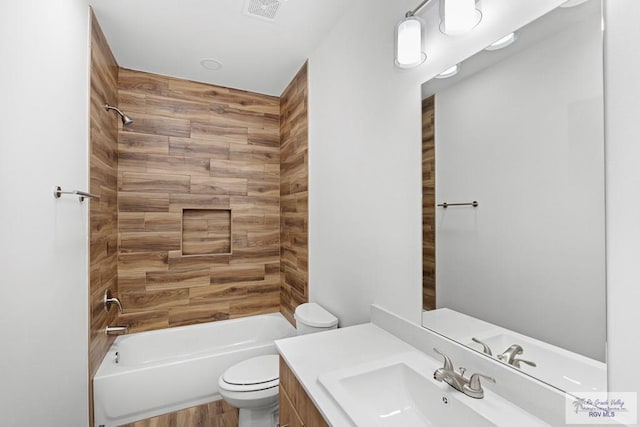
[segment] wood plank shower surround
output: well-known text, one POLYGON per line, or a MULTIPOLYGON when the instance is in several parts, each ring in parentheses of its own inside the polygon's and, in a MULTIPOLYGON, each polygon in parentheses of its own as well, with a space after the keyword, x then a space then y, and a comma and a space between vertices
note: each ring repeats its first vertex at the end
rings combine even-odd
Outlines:
POLYGON ((135 121, 132 125, 120 129, 118 136, 118 293, 126 310, 119 320, 135 332, 280 311, 280 99, 274 97, 135 71, 120 69, 118 84, 120 106, 135 121), (225 233, 231 234, 225 244, 225 233))
POLYGON ((294 324, 293 314, 296 306, 308 301, 308 79, 307 64, 306 62, 280 97, 281 120, 280 133, 280 159, 281 163, 280 174, 280 222, 281 260, 280 265, 281 277, 280 307, 282 314, 294 324))
MULTIPOLYGON (((89 371, 92 378, 114 338, 104 335, 106 325, 128 325, 130 332, 149 330, 280 311, 293 323, 294 306, 308 300, 307 255, 307 72, 306 63, 280 98, 119 68, 93 13, 91 19, 90 192, 101 195, 101 200, 90 202, 90 302, 89 371), (123 302, 125 313, 119 316, 114 308, 108 315, 102 309, 102 297, 107 287, 123 302), (134 124, 124 128, 116 114, 104 110, 105 102, 118 106, 134 119, 134 124)), ((237 411, 218 402, 147 420, 153 425, 188 419, 195 426, 237 425, 237 411)))
POLYGON ((435 231, 435 133, 435 97, 432 96, 423 100, 422 105, 422 190, 423 194, 422 203, 423 233, 423 310, 432 310, 436 308, 436 280, 435 271, 436 267, 435 258, 435 231))
MULTIPOLYGON (((90 123, 89 151, 90 155, 90 175, 89 192, 101 195, 100 200, 84 201, 89 204, 90 241, 89 258, 90 262, 89 275, 89 358, 89 378, 92 379, 104 356, 113 341, 113 337, 106 336, 103 331, 108 324, 114 324, 118 310, 114 309, 109 313, 104 312, 101 301, 106 289, 117 290, 117 133, 120 122, 116 114, 105 111, 104 104, 109 103, 117 105, 118 99, 117 87, 118 67, 95 16, 91 12, 90 103, 89 119, 90 123)), ((90 385, 90 402, 92 402, 91 393, 92 388, 90 385)))

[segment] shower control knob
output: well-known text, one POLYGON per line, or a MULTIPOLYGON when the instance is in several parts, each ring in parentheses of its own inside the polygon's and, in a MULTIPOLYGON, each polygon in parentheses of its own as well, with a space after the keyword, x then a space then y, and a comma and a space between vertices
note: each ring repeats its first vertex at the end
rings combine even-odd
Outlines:
POLYGON ((110 290, 106 290, 103 299, 103 303, 105 312, 109 312, 110 309, 112 304, 115 304, 118 308, 120 313, 122 313, 123 309, 122 305, 118 298, 114 297, 113 298, 110 290))

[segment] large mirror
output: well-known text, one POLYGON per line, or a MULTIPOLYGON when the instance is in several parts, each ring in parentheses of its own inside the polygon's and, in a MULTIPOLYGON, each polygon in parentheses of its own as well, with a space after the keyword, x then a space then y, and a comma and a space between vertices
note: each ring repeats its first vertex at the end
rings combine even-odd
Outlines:
POLYGON ((567 392, 606 390, 605 240, 603 74, 603 36, 601 0, 571 1, 472 57, 423 85, 423 326, 567 392))

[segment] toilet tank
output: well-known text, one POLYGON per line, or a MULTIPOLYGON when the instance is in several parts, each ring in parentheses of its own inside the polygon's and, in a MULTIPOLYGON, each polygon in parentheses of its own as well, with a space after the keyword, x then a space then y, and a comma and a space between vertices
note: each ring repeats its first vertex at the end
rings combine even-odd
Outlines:
POLYGON ((297 334, 301 335, 329 330, 337 328, 338 323, 338 319, 321 306, 316 303, 305 303, 298 306, 295 310, 294 316, 296 323, 297 334))

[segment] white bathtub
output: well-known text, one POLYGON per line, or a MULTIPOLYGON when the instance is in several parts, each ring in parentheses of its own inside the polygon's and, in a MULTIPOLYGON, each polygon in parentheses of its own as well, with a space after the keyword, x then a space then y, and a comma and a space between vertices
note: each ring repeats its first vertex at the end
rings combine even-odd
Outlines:
POLYGON ((218 391, 217 380, 227 367, 253 356, 277 353, 273 340, 295 335, 295 329, 280 313, 256 316, 126 335, 117 338, 103 360, 94 378, 93 389, 95 426, 116 426, 221 399, 218 391))

